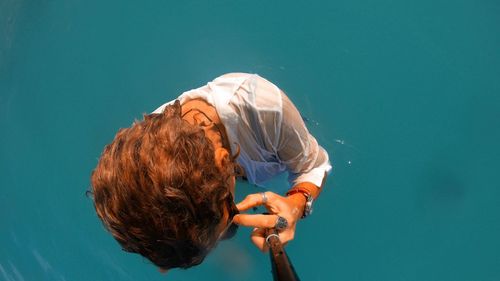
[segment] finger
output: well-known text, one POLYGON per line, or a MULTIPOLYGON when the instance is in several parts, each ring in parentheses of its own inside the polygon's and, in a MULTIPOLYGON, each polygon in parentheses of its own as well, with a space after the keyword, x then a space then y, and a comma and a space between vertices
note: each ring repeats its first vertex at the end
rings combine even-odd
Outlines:
POLYGON ((245 211, 251 208, 267 204, 267 202, 269 202, 270 196, 273 197, 272 192, 265 192, 265 196, 267 199, 265 200, 263 195, 264 193, 260 193, 250 194, 246 196, 244 200, 240 202, 236 205, 239 211, 245 211))
POLYGON ((268 244, 267 246, 265 234, 266 234, 266 229, 260 228, 255 228, 252 233, 251 236, 251 240, 253 244, 263 252, 267 252, 269 249, 268 244))
POLYGON ((283 246, 287 244, 290 241, 294 239, 294 232, 292 231, 286 231, 279 233, 280 242, 284 245, 283 246))
POLYGON ((278 218, 278 215, 273 215, 253 214, 255 215, 247 214, 239 214, 234 217, 233 222, 239 225, 251 227, 264 228, 273 228, 275 225, 278 218))
MULTIPOLYGON (((260 249, 264 252, 267 252, 269 249, 269 245, 267 239, 267 238, 270 233, 268 233, 266 229, 255 228, 253 233, 252 234, 251 239, 254 244, 260 249)), ((293 232, 292 234, 284 232, 282 232, 278 234, 278 236, 279 240, 283 247, 287 245, 289 241, 293 240, 293 232)))

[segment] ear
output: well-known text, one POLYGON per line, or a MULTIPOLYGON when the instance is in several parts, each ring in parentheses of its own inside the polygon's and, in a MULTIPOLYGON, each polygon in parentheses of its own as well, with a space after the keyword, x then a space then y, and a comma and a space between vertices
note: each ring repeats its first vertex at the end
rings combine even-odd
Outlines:
POLYGON ((231 159, 230 155, 227 149, 220 147, 215 150, 215 163, 216 165, 219 170, 223 171, 225 166, 230 163, 231 159))

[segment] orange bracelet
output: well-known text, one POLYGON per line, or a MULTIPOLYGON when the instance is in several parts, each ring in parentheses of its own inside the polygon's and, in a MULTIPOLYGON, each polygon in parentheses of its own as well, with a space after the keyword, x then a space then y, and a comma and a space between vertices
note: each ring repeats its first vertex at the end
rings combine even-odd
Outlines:
POLYGON ((295 187, 291 189, 286 193, 286 196, 289 196, 298 193, 302 193, 306 198, 307 199, 311 194, 307 189, 299 187, 295 187))

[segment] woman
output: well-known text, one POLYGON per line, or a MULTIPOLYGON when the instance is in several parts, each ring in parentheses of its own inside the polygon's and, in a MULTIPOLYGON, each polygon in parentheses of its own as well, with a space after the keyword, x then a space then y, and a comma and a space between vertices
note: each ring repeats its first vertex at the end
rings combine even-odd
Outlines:
POLYGON ((186 268, 199 264, 218 241, 232 237, 238 225, 254 227, 251 237, 255 245, 262 250, 266 250, 264 229, 274 227, 280 231, 280 238, 283 244, 293 239, 297 220, 310 214, 313 200, 318 196, 327 174, 331 169, 327 153, 308 132, 299 112, 283 92, 272 83, 255 74, 231 73, 222 76, 202 87, 184 93, 176 100, 165 104, 130 127, 120 130, 111 144, 107 145, 91 178, 96 212, 106 227, 125 250, 141 254, 163 269, 179 267, 186 268), (270 192, 251 194, 236 206, 233 200, 236 176, 257 185, 264 185, 266 181, 284 172, 288 172, 291 189, 283 196, 270 192), (270 215, 237 214, 259 205, 265 205, 270 215))

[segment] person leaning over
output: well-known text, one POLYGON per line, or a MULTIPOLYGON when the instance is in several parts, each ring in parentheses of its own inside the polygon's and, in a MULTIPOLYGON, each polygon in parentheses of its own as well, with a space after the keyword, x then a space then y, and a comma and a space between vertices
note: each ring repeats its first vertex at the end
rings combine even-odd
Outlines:
POLYGON ((308 131, 299 112, 290 100, 278 87, 256 74, 230 73, 221 76, 204 86, 184 93, 175 100, 163 105, 140 121, 136 121, 128 128, 120 129, 111 143, 106 146, 91 176, 92 191, 95 209, 99 218, 125 251, 137 253, 145 257, 163 270, 179 267, 186 268, 200 264, 217 242, 232 237, 235 233, 238 225, 254 227, 251 237, 254 244, 264 252, 267 248, 264 236, 265 229, 274 227, 280 230, 280 240, 285 243, 293 239, 297 222, 302 217, 310 213, 312 200, 318 197, 327 174, 331 169, 328 154, 308 131), (245 179, 252 184, 263 186, 264 182, 286 171, 291 188, 284 197, 271 191, 249 195, 241 202, 235 205, 234 198, 236 176, 245 179), (259 205, 265 205, 270 214, 237 214, 259 205))

